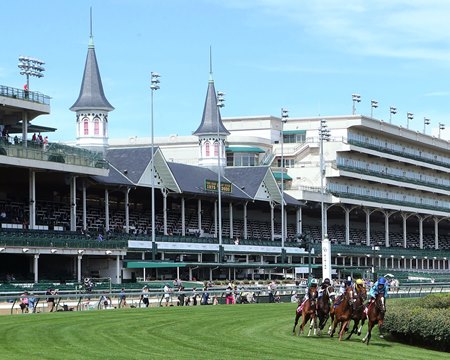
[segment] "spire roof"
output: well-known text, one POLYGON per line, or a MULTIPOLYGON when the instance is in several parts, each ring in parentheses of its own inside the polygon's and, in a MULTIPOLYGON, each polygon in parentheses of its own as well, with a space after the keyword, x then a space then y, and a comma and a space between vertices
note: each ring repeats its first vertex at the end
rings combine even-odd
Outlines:
POLYGON ((204 107, 202 120, 200 125, 196 131, 192 134, 199 136, 212 134, 229 135, 230 133, 223 125, 219 109, 217 105, 217 98, 213 78, 212 80, 212 75, 210 72, 210 78, 208 84, 208 88, 204 107))
POLYGON ((72 106, 70 110, 74 111, 83 110, 98 110, 111 111, 115 109, 108 101, 105 96, 98 66, 95 51, 92 34, 91 33, 88 49, 83 78, 79 96, 76 102, 72 106))

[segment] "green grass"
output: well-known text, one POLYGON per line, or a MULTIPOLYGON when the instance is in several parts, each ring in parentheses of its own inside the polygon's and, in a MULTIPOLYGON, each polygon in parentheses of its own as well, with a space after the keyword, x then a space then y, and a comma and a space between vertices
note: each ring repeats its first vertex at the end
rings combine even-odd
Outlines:
POLYGON ((378 337, 378 331, 374 332, 370 346, 362 343, 360 337, 355 336, 349 341, 339 342, 336 336, 331 338, 324 334, 320 337, 292 336, 292 330, 295 304, 257 304, 253 305, 178 307, 139 309, 126 309, 102 311, 66 312, 0 316, 0 359, 158 359, 308 359, 396 359, 448 359, 448 354, 400 344, 378 337))

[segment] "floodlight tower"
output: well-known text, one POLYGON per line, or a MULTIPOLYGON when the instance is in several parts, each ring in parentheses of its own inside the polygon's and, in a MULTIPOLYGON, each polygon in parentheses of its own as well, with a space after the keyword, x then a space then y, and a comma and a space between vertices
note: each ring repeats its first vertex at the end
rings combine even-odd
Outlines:
POLYGON ((354 116, 356 113, 356 103, 360 103, 361 101, 361 96, 358 94, 352 94, 352 100, 353 104, 352 113, 354 116))
POLYGON ((397 108, 393 106, 390 106, 390 113, 389 122, 392 123, 392 115, 395 115, 397 112, 397 108))
POLYGON ((414 114, 409 112, 407 114, 407 129, 409 129, 409 122, 414 119, 414 114))
POLYGON ((19 56, 19 62, 18 66, 21 71, 20 72, 21 75, 26 75, 26 84, 24 87, 25 92, 25 96, 28 97, 29 85, 29 79, 31 75, 38 78, 44 77, 43 73, 46 69, 42 66, 46 63, 38 59, 25 56, 19 56))
POLYGON ((155 244, 156 239, 155 216, 155 172, 154 157, 155 153, 154 148, 154 92, 160 89, 160 81, 159 79, 161 75, 155 72, 151 72, 151 87, 150 85, 151 91, 151 147, 152 151, 151 168, 151 212, 152 234, 152 244, 155 244))
POLYGON ((371 118, 373 118, 373 113, 374 109, 378 107, 378 101, 374 100, 371 100, 371 118))
POLYGON ((429 118, 425 117, 424 118, 424 128, 423 132, 425 135, 426 131, 426 126, 430 125, 431 122, 429 118))

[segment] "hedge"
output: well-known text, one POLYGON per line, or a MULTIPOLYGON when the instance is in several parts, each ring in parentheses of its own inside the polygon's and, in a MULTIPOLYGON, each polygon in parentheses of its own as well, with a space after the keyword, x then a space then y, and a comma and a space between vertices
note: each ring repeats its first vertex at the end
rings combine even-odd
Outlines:
POLYGON ((443 351, 450 351, 450 294, 443 294, 441 295, 430 295, 406 304, 400 301, 388 308, 384 322, 384 329, 390 332, 397 339, 408 342, 415 345, 425 345, 443 351))

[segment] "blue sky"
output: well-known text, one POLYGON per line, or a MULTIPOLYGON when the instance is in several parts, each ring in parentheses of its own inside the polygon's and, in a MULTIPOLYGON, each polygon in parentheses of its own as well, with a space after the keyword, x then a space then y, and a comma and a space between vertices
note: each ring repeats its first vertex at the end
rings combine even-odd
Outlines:
POLYGON ((150 72, 155 71, 161 74, 161 89, 155 93, 155 136, 166 136, 170 134, 189 135, 197 128, 201 119, 209 73, 209 46, 213 48, 213 70, 216 89, 226 92, 226 105, 222 110, 222 116, 279 115, 281 106, 287 108, 291 117, 352 114, 351 93, 359 93, 362 98, 356 113, 370 115, 370 100, 378 100, 379 108, 374 111, 374 117, 388 121, 390 105, 399 109, 392 122, 406 126, 406 112, 415 113, 409 127, 422 132, 424 116, 432 120, 426 133, 436 133, 439 121, 450 126, 450 2, 434 0, 225 0, 97 0, 83 1, 40 0, 36 1, 1 1, 0 6, 3 33, 0 61, 0 85, 22 88, 25 80, 17 67, 17 56, 24 55, 39 58, 46 62, 45 78, 31 78, 30 89, 52 96, 51 115, 39 118, 35 123, 58 128, 49 140, 75 140, 75 114, 68 110, 78 97, 89 38, 89 7, 93 7, 93 30, 95 47, 106 96, 115 109, 109 116, 110 138, 150 135, 150 72))

